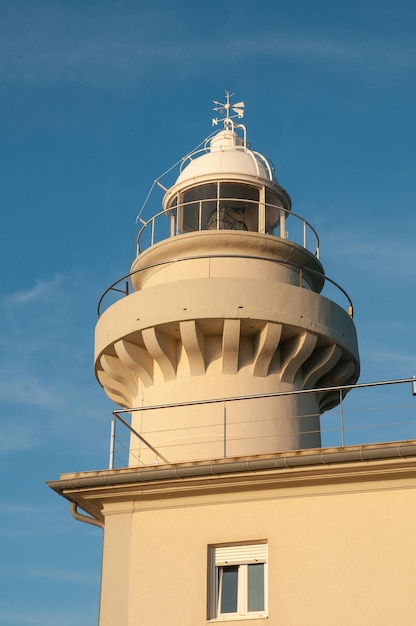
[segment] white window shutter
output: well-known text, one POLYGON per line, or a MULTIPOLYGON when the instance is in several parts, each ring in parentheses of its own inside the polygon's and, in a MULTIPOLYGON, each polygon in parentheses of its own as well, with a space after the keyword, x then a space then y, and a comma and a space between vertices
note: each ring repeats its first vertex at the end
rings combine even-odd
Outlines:
POLYGON ((239 564, 255 563, 260 562, 265 563, 267 560, 267 543, 261 543, 255 544, 252 543, 248 544, 232 545, 220 546, 216 546, 214 550, 215 552, 215 566, 219 566, 239 564))

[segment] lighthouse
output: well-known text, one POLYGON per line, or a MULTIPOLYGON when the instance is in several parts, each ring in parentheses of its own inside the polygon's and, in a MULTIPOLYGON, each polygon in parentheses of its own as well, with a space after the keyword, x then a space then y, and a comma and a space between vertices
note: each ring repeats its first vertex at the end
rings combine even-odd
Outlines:
POLYGON ((164 198, 148 219, 140 219, 136 258, 125 277, 110 287, 99 304, 94 363, 96 377, 116 407, 115 414, 128 435, 126 464, 105 469, 63 474, 48 485, 69 501, 74 518, 104 529, 99 626, 214 626, 223 622, 254 626, 346 626, 364 624, 413 626, 416 607, 414 589, 414 521, 416 513, 416 440, 323 449, 320 434, 320 414, 337 405, 359 376, 359 360, 352 304, 345 291, 326 274, 320 259, 319 235, 311 224, 294 209, 268 158, 250 147, 243 122, 244 104, 226 94, 225 102, 215 102, 214 132, 183 160, 172 184, 164 186, 164 198), (331 299, 324 294, 329 283, 341 297, 331 299))
POLYGON ((359 372, 359 359, 351 306, 343 307, 320 294, 327 280, 319 256, 319 235, 306 220, 292 211, 290 196, 278 182, 269 159, 249 147, 245 126, 241 122, 245 106, 241 101, 233 105, 229 93, 224 104, 217 102, 215 108, 221 117, 213 121, 222 128, 207 139, 202 148, 184 158, 177 179, 164 195, 162 206, 143 226, 138 238, 137 253, 129 277, 133 291, 103 312, 96 326, 95 374, 109 397, 125 409, 131 409, 131 427, 143 437, 131 439, 130 463, 183 462, 320 447, 320 414, 340 401, 339 395, 330 389, 315 393, 298 393, 307 390, 355 383, 359 372), (160 241, 155 235, 165 227, 165 235, 160 241))

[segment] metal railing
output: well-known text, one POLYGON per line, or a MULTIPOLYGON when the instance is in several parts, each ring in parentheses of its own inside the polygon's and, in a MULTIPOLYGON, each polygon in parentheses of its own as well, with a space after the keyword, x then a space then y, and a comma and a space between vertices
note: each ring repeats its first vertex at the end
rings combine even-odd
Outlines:
POLYGON ((110 303, 110 295, 120 298, 119 293, 124 296, 128 296, 131 290, 130 283, 131 277, 135 275, 150 269, 163 266, 167 264, 206 258, 208 259, 221 258, 225 259, 232 258, 240 258, 245 259, 260 260, 292 268, 298 273, 298 287, 305 288, 308 284, 308 279, 315 277, 319 285, 319 293, 326 285, 331 285, 340 294, 346 299, 348 304, 346 310, 352 320, 354 311, 352 300, 346 291, 337 283, 326 275, 322 273, 301 265, 277 259, 253 255, 213 254, 204 255, 189 256, 171 259, 148 265, 140 268, 123 276, 109 286, 105 291, 99 300, 97 307, 97 313, 99 318, 104 309, 113 304, 113 299, 110 303), (107 301, 105 308, 103 305, 105 300, 107 301))
MULTIPOLYGON (((136 448, 134 443, 135 439, 154 455, 154 464, 169 463, 166 453, 160 445, 157 449, 151 442, 153 432, 147 432, 145 436, 133 428, 128 421, 128 417, 138 412, 167 411, 172 408, 185 410, 211 405, 218 417, 216 438, 212 442, 222 454, 222 458, 227 458, 227 407, 232 403, 257 399, 301 394, 332 393, 338 394, 339 400, 338 408, 329 411, 320 416, 320 434, 323 448, 403 441, 416 439, 416 400, 410 398, 409 388, 403 394, 403 384, 411 385, 410 392, 416 397, 416 377, 402 379, 313 389, 233 397, 172 404, 166 404, 138 407, 114 411, 111 426, 109 469, 135 464, 145 466, 150 465, 149 461, 143 462, 140 457, 142 452, 140 448, 136 448), (375 399, 372 393, 376 388, 379 393, 375 399), (116 428, 116 424, 121 425, 122 429, 116 428), (346 392, 350 392, 346 400, 345 396, 346 392)), ((197 445, 198 433, 203 427, 199 426, 197 418, 185 430, 192 435, 193 442, 189 447, 197 445)), ((170 440, 174 440, 176 433, 183 437, 184 429, 177 429, 172 426, 168 433, 170 440)), ((250 424, 262 421, 251 416, 250 424)), ((316 415, 292 416, 298 418, 316 417, 316 415)), ((245 422, 241 421, 241 432, 243 432, 245 422)), ((274 416, 269 420, 279 419, 274 416)), ((280 442, 276 441, 277 450, 280 442)), ((208 442, 204 438, 204 446, 208 442)), ((172 442, 168 446, 172 450, 172 442)))
POLYGON ((143 222, 137 238, 137 254, 158 242, 166 238, 188 233, 206 230, 222 230, 220 218, 212 220, 212 216, 218 215, 222 207, 230 203, 237 205, 244 205, 247 213, 251 212, 252 216, 257 215, 253 226, 249 224, 244 230, 255 232, 261 232, 295 242, 311 252, 319 259, 319 237, 313 226, 298 214, 279 206, 252 200, 237 198, 211 198, 213 199, 196 200, 179 204, 169 209, 169 213, 162 211, 143 222), (268 224, 267 213, 277 214, 277 217, 268 224), (290 217, 291 223, 290 237, 286 229, 286 220, 290 217), (187 210, 192 212, 192 225, 190 220, 183 217, 187 210), (266 216, 264 220, 260 219, 259 211, 264 211, 266 216), (263 231, 259 228, 263 222, 263 231))

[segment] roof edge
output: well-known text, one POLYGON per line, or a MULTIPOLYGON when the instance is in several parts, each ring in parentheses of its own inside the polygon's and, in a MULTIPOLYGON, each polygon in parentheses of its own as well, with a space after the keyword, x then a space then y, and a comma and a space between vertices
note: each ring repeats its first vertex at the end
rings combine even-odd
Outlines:
POLYGON ((331 448, 323 448, 270 455, 262 455, 229 459, 218 459, 209 461, 137 468, 129 468, 81 472, 61 475, 60 479, 46 482, 48 486, 61 495, 68 490, 95 487, 108 487, 112 485, 153 482, 198 477, 211 476, 278 469, 301 468, 316 466, 342 464, 349 464, 370 461, 392 460, 403 458, 416 457, 416 440, 331 448))

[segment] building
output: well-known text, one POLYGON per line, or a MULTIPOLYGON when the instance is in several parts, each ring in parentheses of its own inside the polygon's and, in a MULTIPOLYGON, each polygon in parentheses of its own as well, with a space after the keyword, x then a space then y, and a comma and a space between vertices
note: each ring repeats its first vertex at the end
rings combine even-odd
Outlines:
POLYGON ((186 157, 174 185, 166 190, 161 211, 142 225, 137 254, 128 278, 133 290, 101 313, 96 328, 95 373, 108 396, 123 409, 117 415, 131 433, 127 467, 62 475, 49 485, 70 501, 75 518, 105 528, 99 626, 196 626, 225 621, 291 626, 414 623, 416 600, 412 592, 414 544, 412 534, 415 503, 416 442, 407 442, 321 449, 320 414, 339 403, 359 374, 359 356, 350 300, 344 307, 320 294, 327 279, 319 259, 319 238, 310 224, 292 212, 290 197, 277 181, 268 159, 249 148, 242 122, 244 103, 232 104, 228 93, 225 103, 216 103, 224 126, 206 141, 203 149, 186 157))

